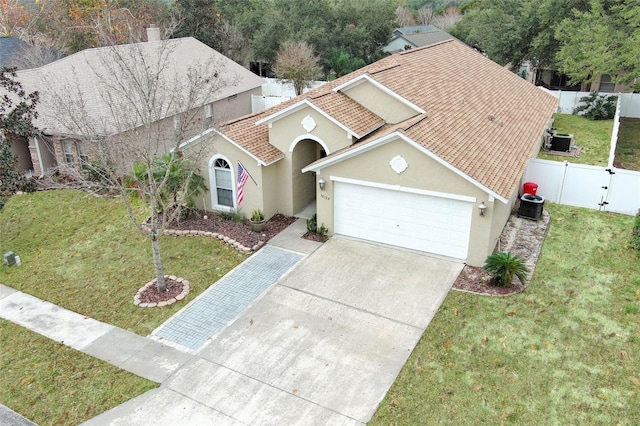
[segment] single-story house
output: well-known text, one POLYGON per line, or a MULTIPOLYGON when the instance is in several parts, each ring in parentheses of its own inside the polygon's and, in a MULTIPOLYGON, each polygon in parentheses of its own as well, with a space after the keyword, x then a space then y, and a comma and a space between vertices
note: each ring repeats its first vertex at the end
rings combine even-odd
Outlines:
POLYGON ((192 37, 161 40, 159 28, 149 28, 147 42, 87 49, 38 68, 19 71, 16 76, 27 92, 40 91, 40 101, 37 108, 39 116, 34 124, 42 134, 29 140, 12 138, 12 147, 20 161, 21 168, 40 177, 47 169, 55 167, 79 168, 84 162, 94 161, 90 147, 86 146, 87 135, 72 125, 78 120, 86 120, 95 130, 96 138, 144 132, 144 125, 131 100, 143 96, 144 84, 157 83, 158 98, 157 109, 148 113, 154 126, 166 132, 168 141, 184 128, 184 139, 218 123, 251 113, 251 95, 261 95, 263 79, 192 37), (141 75, 157 73, 157 82, 144 81, 131 88, 131 93, 123 94, 122 81, 146 79, 141 75), (197 69, 202 80, 196 92, 187 82, 195 74, 197 69), (216 86, 212 91, 207 91, 206 85, 216 86))
POLYGON ((236 210, 249 215, 253 209, 262 209, 268 218, 277 213, 294 215, 310 206, 317 212, 317 223, 326 226, 329 232, 454 258, 472 265, 481 265, 493 250, 518 198, 525 169, 529 160, 537 155, 546 129, 550 126, 557 99, 455 39, 397 53, 267 110, 231 121, 217 129, 210 129, 185 143, 183 149, 206 147, 201 169, 208 180, 209 193, 200 200, 200 206, 208 210, 236 210), (238 187, 239 165, 251 175, 243 187, 238 187), (238 202, 239 188, 244 201, 238 202))

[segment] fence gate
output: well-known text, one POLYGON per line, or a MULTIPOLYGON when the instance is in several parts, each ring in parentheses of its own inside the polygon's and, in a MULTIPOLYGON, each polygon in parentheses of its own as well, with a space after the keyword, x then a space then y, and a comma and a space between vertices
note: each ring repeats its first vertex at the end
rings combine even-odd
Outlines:
POLYGON ((555 203, 634 215, 640 207, 640 172, 595 166, 535 159, 530 161, 524 176, 525 181, 535 182, 538 186, 538 194, 542 196, 547 200, 555 203))

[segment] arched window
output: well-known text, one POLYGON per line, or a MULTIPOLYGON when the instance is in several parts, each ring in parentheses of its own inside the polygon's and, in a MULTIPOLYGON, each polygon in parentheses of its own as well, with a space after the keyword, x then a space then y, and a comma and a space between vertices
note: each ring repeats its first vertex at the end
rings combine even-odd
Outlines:
POLYGON ((212 203, 214 208, 222 208, 231 209, 235 207, 234 198, 234 181, 232 168, 230 162, 224 157, 218 155, 211 158, 209 163, 210 167, 210 176, 212 203))

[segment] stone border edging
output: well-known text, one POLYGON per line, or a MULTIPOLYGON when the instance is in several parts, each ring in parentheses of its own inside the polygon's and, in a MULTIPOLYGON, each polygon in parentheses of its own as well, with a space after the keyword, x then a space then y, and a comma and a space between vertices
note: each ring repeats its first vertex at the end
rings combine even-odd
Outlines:
MULTIPOLYGON (((246 254, 250 254, 258 250, 266 244, 262 240, 252 247, 247 247, 235 240, 225 236, 219 233, 207 231, 185 230, 165 229, 162 234, 169 236, 201 236, 215 238, 231 246, 241 253, 246 254)), ((142 227, 148 232, 150 228, 143 224, 142 227)))
POLYGON ((165 275, 164 277, 181 283, 183 286, 182 292, 173 298, 166 301, 162 301, 157 303, 146 303, 140 301, 140 297, 141 293, 149 287, 156 284, 156 280, 155 279, 149 282, 139 289, 134 297, 134 305, 143 308, 159 307, 168 306, 179 301, 184 299, 188 294, 190 290, 190 284, 187 280, 171 275, 165 275))

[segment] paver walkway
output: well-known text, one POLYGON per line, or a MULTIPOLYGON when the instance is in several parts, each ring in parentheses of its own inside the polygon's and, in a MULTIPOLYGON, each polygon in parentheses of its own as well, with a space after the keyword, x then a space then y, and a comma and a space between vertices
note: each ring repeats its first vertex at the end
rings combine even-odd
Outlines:
POLYGON ((151 337, 170 345, 185 349, 196 354, 207 342, 214 335, 229 324, 248 306, 298 262, 303 258, 303 254, 267 245, 242 263, 231 272, 219 280, 215 285, 210 287, 170 319, 153 332, 151 337))

